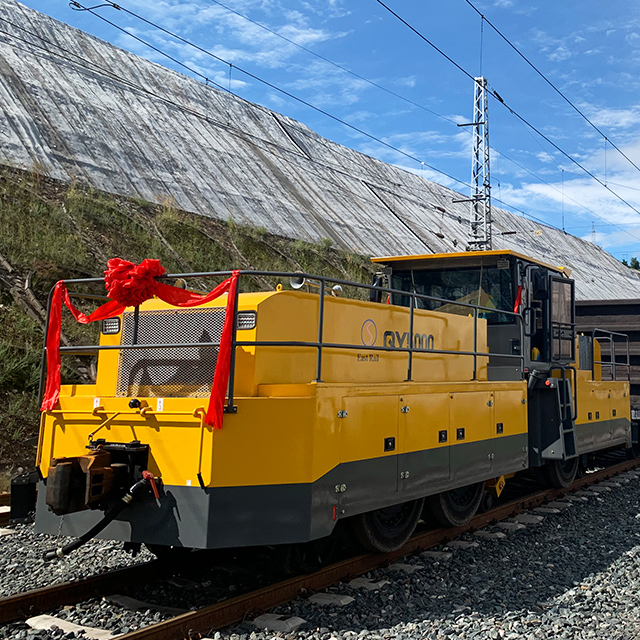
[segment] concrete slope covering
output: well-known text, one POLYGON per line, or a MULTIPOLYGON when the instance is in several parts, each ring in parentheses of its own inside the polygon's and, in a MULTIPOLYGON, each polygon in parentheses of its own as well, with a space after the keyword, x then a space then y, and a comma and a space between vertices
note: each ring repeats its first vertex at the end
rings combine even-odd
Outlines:
MULTIPOLYGON (((303 124, 145 60, 27 8, 13 0, 0 1, 0 163, 30 168, 67 182, 75 180, 108 192, 159 202, 166 200, 184 211, 264 228, 270 233, 313 241, 329 238, 338 247, 373 255, 391 255, 464 250, 470 206, 451 202, 464 196, 450 189, 322 138, 303 124)), ((572 269, 577 282, 577 297, 584 299, 640 297, 640 276, 591 243, 499 209, 494 209, 494 248, 509 248, 572 269)))

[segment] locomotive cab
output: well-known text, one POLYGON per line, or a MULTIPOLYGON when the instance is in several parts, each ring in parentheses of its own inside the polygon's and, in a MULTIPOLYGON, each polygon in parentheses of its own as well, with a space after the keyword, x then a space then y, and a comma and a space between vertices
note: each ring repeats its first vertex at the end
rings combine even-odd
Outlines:
POLYGON ((379 258, 374 261, 385 266, 375 278, 393 289, 390 302, 408 307, 412 304, 453 314, 474 314, 487 321, 487 346, 489 353, 487 376, 489 381, 527 380, 527 392, 530 466, 551 469, 551 484, 562 486, 569 484, 576 472, 579 455, 593 450, 602 437, 595 434, 594 422, 606 416, 611 419, 612 444, 629 443, 627 410, 628 384, 617 379, 617 363, 609 364, 610 380, 601 380, 602 366, 597 364, 600 343, 596 336, 580 336, 580 358, 576 352, 575 309, 574 283, 567 268, 554 267, 510 250, 379 258), (596 395, 606 392, 609 399, 615 396, 625 410, 624 418, 619 409, 588 411, 588 406, 596 395), (411 298, 401 291, 427 296, 429 299, 411 298), (471 310, 466 304, 478 305, 471 310))
MULTIPOLYGON (((489 380, 520 380, 531 369, 548 372, 553 365, 566 365, 574 360, 575 326, 574 281, 569 278, 567 270, 551 266, 511 251, 480 251, 452 254, 377 258, 373 260, 386 266, 375 278, 380 282, 385 280, 392 289, 410 292, 429 297, 415 300, 418 307, 465 315, 474 310, 451 302, 478 305, 478 317, 486 319, 488 348, 491 354, 506 354, 522 358, 509 358, 499 355, 492 355, 489 360, 488 373, 489 380)), ((391 294, 391 303, 406 306, 411 304, 410 298, 396 291, 391 294)))

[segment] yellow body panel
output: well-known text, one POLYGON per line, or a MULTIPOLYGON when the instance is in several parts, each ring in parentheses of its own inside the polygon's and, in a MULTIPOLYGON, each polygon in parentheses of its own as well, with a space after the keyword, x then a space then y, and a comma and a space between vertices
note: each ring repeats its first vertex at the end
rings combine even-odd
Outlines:
MULTIPOLYGON (((44 413, 38 462, 45 474, 51 458, 84 455, 90 434, 116 443, 138 440, 151 446, 150 470, 168 485, 196 486, 198 471, 207 486, 228 487, 314 482, 340 464, 490 440, 527 433, 526 382, 487 382, 487 356, 475 357, 476 380, 474 375, 474 357, 458 353, 474 350, 474 321, 472 317, 416 309, 412 338, 409 334, 409 308, 326 296, 323 342, 357 347, 323 347, 322 382, 316 382, 317 348, 296 346, 239 346, 237 352, 234 402, 238 413, 225 414, 223 430, 214 431, 201 422, 209 397, 163 397, 163 386, 156 386, 142 402, 142 411, 128 408, 129 397, 115 397, 118 374, 118 350, 100 351, 97 384, 62 386, 60 410, 44 413), (456 353, 414 353, 412 380, 406 382, 408 357, 402 349, 411 339, 429 350, 449 350, 456 353), (384 440, 395 437, 395 449, 384 452, 384 440), (369 347, 395 346, 398 351, 378 351, 369 347), (440 431, 447 431, 446 442, 441 441, 440 431)), ((238 332, 238 341, 283 341, 315 342, 318 337, 318 294, 283 291, 241 295, 239 309, 257 311, 257 328, 238 332)), ((579 422, 587 420, 588 412, 600 412, 600 419, 629 416, 628 385, 587 381, 587 372, 579 372, 579 422)), ((476 320, 476 350, 486 352, 486 320, 476 320)), ((141 311, 171 308, 154 298, 141 306, 141 311)), ((121 335, 101 336, 102 345, 119 345, 121 335)), ((227 301, 223 298, 208 307, 223 307, 227 301)))
MULTIPOLYGON (((410 312, 407 308, 348 299, 326 297, 323 339, 326 343, 354 345, 359 349, 327 348, 323 349, 322 380, 331 383, 375 383, 400 381, 407 377, 407 352, 389 352, 370 350, 366 346, 408 346, 410 318, 410 312)), ((319 297, 314 294, 295 292, 281 292, 266 298, 258 307, 257 341, 284 340, 307 342, 316 342, 318 335, 317 325, 319 297)), ((315 378, 317 349, 311 347, 256 347, 254 384, 304 384, 315 378)), ((413 339, 436 350, 473 351, 473 318, 416 309, 414 320, 413 339)), ((466 355, 414 354, 413 381, 465 381, 473 378, 473 357, 466 355)), ((478 345, 486 344, 486 320, 477 319, 478 345)), ((486 379, 487 358, 477 357, 477 379, 486 379)), ((238 393, 255 396, 256 390, 238 385, 238 393)))
POLYGON ((494 417, 495 425, 502 424, 503 431, 498 437, 505 437, 518 434, 523 432, 523 425, 527 425, 527 409, 526 402, 527 394, 525 382, 523 382, 517 392, 504 390, 497 388, 494 395, 495 408, 494 417))
MULTIPOLYGON (((378 386, 374 394, 365 386, 317 385, 308 385, 305 390, 314 392, 309 396, 276 396, 236 399, 237 413, 225 415, 223 429, 215 431, 192 415, 194 409, 207 407, 203 399, 164 398, 163 412, 157 412, 157 398, 145 400, 152 412, 146 415, 130 409, 126 398, 98 398, 101 407, 92 416, 94 396, 61 397, 61 410, 46 414, 39 464, 52 458, 82 454, 88 441, 87 435, 97 429, 107 416, 121 413, 93 436, 120 443, 137 440, 151 444, 150 472, 161 475, 166 484, 184 486, 197 485, 196 473, 200 470, 208 486, 252 486, 258 484, 306 483, 315 481, 340 463, 378 457, 384 454, 382 445, 385 438, 396 437, 399 443, 390 455, 456 444, 456 427, 465 427, 465 443, 499 436, 492 434, 494 411, 509 425, 511 434, 526 433, 526 420, 522 419, 521 400, 525 393, 524 382, 500 383, 499 403, 492 406, 496 383, 481 382, 455 385, 460 388, 453 395, 444 390, 452 385, 403 384, 378 386), (452 427, 447 443, 438 443, 438 432, 450 423, 452 427), (336 418, 339 410, 347 410, 346 418, 336 418), (409 413, 400 411, 408 405, 409 413)), ((77 394, 78 386, 68 389, 77 394)))
POLYGON ((451 394, 445 391, 408 396, 402 400, 402 406, 408 406, 410 411, 401 415, 399 453, 405 453, 448 446, 454 440, 450 431, 449 406, 451 401, 451 394), (440 431, 447 432, 447 441, 441 442, 439 437, 440 431))

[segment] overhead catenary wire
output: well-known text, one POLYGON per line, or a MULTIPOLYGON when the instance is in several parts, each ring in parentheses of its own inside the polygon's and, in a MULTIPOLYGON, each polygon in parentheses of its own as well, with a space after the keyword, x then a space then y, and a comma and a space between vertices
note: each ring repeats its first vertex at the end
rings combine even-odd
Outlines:
MULTIPOLYGON (((359 132, 393 150, 398 152, 428 168, 468 188, 469 184, 446 173, 429 164, 419 160, 414 156, 395 147, 325 111, 255 75, 234 64, 236 69, 299 102, 359 132)), ((102 6, 111 6, 132 16, 170 36, 223 63, 231 66, 230 62, 210 52, 196 44, 142 16, 114 2, 107 0, 108 4, 102 6)), ((556 229, 559 228, 540 219, 509 203, 494 198, 495 201, 536 221, 556 229)), ((91 13, 127 35, 132 35, 130 32, 90 9, 85 7, 75 0, 72 0, 73 4, 91 13)), ((136 36, 132 36, 137 40, 146 44, 144 40, 136 36)), ((200 72, 194 71, 199 77, 205 77, 200 72)), ((151 46, 151 48, 162 53, 158 48, 151 46)), ((212 0, 218 4, 217 0, 212 0)))
MULTIPOLYGON (((571 155, 554 142, 538 128, 517 112, 491 87, 486 90, 515 117, 555 148, 559 152, 610 193, 637 214, 640 215, 640 210, 634 206, 612 189, 571 155)), ((406 26, 426 43, 446 59, 466 76, 470 79, 475 82, 475 77, 471 74, 408 22, 381 0, 375 0, 384 8, 406 26)))
MULTIPOLYGON (((303 105, 346 127, 419 164, 423 163, 419 158, 352 124, 309 102, 241 67, 234 64, 234 68, 241 73, 303 105)), ((183 37, 115 3, 109 2, 113 7, 126 13, 162 32, 226 65, 231 65, 231 62, 213 53, 183 37)), ((165 57, 173 60, 173 57, 96 12, 89 7, 85 7, 79 2, 72 0, 72 4, 90 13, 114 28, 148 46, 165 57)), ((469 183, 459 179, 427 163, 423 164, 431 169, 457 183, 470 187, 469 183)), ((186 68, 204 79, 206 76, 192 69, 184 63, 180 63, 182 67, 186 68)))
MULTIPOLYGON (((178 110, 194 116, 215 126, 222 128, 252 144, 261 143, 267 147, 274 147, 285 153, 294 153, 291 148, 279 144, 271 140, 266 139, 234 126, 230 123, 213 119, 210 115, 198 111, 183 104, 178 103, 124 77, 117 75, 110 69, 106 69, 51 40, 46 38, 4 18, 0 18, 4 22, 14 28, 41 41, 63 52, 64 56, 43 47, 9 32, 0 30, 1 34, 33 47, 37 47, 51 55, 55 55, 69 61, 73 59, 74 63, 83 68, 102 75, 131 88, 170 105, 178 110)), ((302 158, 311 163, 352 178, 356 180, 363 180, 367 176, 357 176, 345 170, 343 166, 336 165, 296 152, 302 158)), ((252 104, 254 108, 260 109, 269 114, 274 115, 272 111, 260 105, 252 104)), ((356 197, 362 197, 350 190, 345 190, 356 197)), ((336 182, 331 183, 344 189, 342 185, 336 182)), ((323 138, 317 137, 319 141, 327 143, 323 138)), ((245 102, 242 98, 231 94, 239 100, 245 102)), ((341 147, 337 143, 331 143, 336 147, 341 147)), ((316 174, 326 180, 326 177, 316 174)))
POLYGON ((464 0, 480 17, 483 23, 486 22, 508 45, 520 57, 568 104, 600 135, 623 157, 636 169, 640 172, 640 167, 630 158, 619 147, 613 143, 601 129, 589 119, 583 111, 578 107, 541 71, 490 21, 470 0, 464 0))
MULTIPOLYGON (((194 116, 216 126, 220 126, 233 132, 234 128, 228 123, 217 122, 205 113, 200 113, 196 110, 171 100, 127 79, 101 67, 95 63, 84 58, 54 42, 45 38, 3 18, 4 22, 62 51, 68 56, 75 58, 76 63, 92 71, 100 73, 134 89, 173 106, 179 110, 194 116)), ((561 230, 556 226, 539 218, 510 203, 503 200, 494 198, 495 201, 512 210, 518 212, 526 217, 552 229, 561 230)), ((349 173, 336 166, 305 156, 305 159, 315 164, 321 165, 331 170, 348 175, 358 180, 362 179, 349 173)), ((271 146, 280 146, 273 142, 257 137, 245 131, 236 130, 237 134, 244 138, 255 138, 264 144, 271 146)), ((31 47, 36 46, 33 42, 18 38, 15 34, 1 30, 0 33, 23 42, 31 47)), ((358 198, 362 197, 347 188, 346 190, 358 198)), ((266 111, 270 111, 259 105, 252 105, 266 111)), ((291 149, 281 147, 282 151, 291 152, 291 149)), ((450 176, 449 177, 462 184, 467 184, 450 176)), ((45 52, 52 53, 48 49, 41 47, 45 52)), ((421 162, 421 166, 431 167, 421 162)), ((326 176, 317 175, 325 180, 326 176)), ((336 183, 343 190, 343 185, 336 183)), ((634 240, 639 240, 634 235, 634 240)), ((507 159, 512 160, 504 154, 507 159)), ((227 91, 222 86, 221 89, 227 91)))
MULTIPOLYGON (((241 68, 235 67, 240 71, 260 81, 294 99, 330 117, 339 122, 348 126, 378 142, 404 155, 417 162, 420 162, 421 168, 426 166, 440 174, 444 175, 453 181, 468 187, 469 184, 450 175, 425 162, 420 161, 411 154, 404 152, 372 135, 365 133, 360 129, 349 124, 338 118, 283 90, 251 73, 241 68)), ((335 66, 375 86, 415 105, 425 110, 454 124, 457 124, 452 120, 436 113, 381 86, 358 75, 303 46, 299 45, 293 41, 263 25, 226 6, 217 0, 209 0, 228 10, 252 23, 265 29, 271 33, 280 37, 303 50, 312 54, 326 62, 335 66)), ((231 75, 232 63, 214 54, 184 38, 159 25, 111 0, 106 0, 108 1, 99 7, 107 6, 120 10, 130 15, 192 47, 201 52, 206 54, 223 63, 229 65, 229 86, 228 90, 231 94, 231 75)), ((158 48, 126 30, 104 17, 92 11, 97 7, 85 7, 75 0, 71 0, 71 4, 82 10, 87 11, 124 33, 145 44, 155 51, 175 62, 175 58, 167 54, 158 48)), ((498 202, 511 209, 531 218, 544 223, 545 222, 532 216, 523 210, 510 204, 493 198, 498 202)), ((187 69, 196 75, 203 78, 207 82, 208 78, 201 73, 181 62, 177 61, 180 66, 187 69)), ((588 208, 574 200, 578 205, 590 211, 588 208)), ((217 84, 218 88, 226 89, 220 85, 217 84)), ((510 159, 505 154, 505 158, 510 159)), ((536 177, 532 172, 528 172, 536 177)), ((596 216, 602 218, 593 212, 596 216)), ((398 16, 401 21, 403 19, 398 16)), ((447 58, 452 62, 451 58, 447 58)), ((460 66, 459 68, 464 71, 460 66)), ((551 225, 554 228, 558 228, 551 225)))
MULTIPOLYGON (((67 62, 71 62, 94 73, 97 73, 141 93, 170 105, 171 107, 228 131, 231 135, 235 135, 257 147, 259 142, 267 147, 277 147, 281 152, 293 153, 292 149, 279 145, 272 141, 252 135, 229 124, 214 120, 209 116, 194 109, 175 102, 125 78, 103 68, 54 42, 49 40, 3 18, 1 20, 12 27, 62 51, 64 55, 53 52, 47 48, 20 37, 14 34, 0 29, 0 34, 11 38, 29 46, 37 48, 49 55, 53 55, 61 58, 67 62)), ((335 166, 296 152, 301 158, 313 165, 321 166, 335 173, 347 176, 362 183, 363 177, 353 175, 339 166, 335 166)), ((318 178, 328 182, 354 197, 364 200, 363 196, 344 186, 341 182, 333 180, 322 173, 314 173, 318 178)), ((12 45, 17 49, 33 53, 32 49, 26 49, 12 45)), ((255 105, 251 105, 270 113, 268 109, 255 105)), ((403 224, 408 224, 403 218, 398 219, 403 224)), ((372 201, 366 200, 370 206, 372 201)), ((382 187, 375 185, 377 189, 382 187)))
MULTIPOLYGON (((83 57, 59 44, 10 21, 2 18, 3 22, 16 29, 63 53, 53 52, 50 48, 35 43, 8 31, 0 30, 0 34, 15 40, 29 48, 13 45, 14 49, 28 52, 33 55, 40 55, 55 56, 89 71, 119 83, 152 99, 161 101, 180 111, 218 127, 222 128, 254 145, 261 143, 267 147, 277 147, 281 152, 294 153, 290 148, 283 147, 272 141, 261 138, 240 130, 224 122, 214 120, 208 115, 156 93, 147 88, 113 72, 111 68, 107 69, 83 57), (42 54, 35 53, 33 48, 40 50, 42 54)), ((302 156, 307 161, 315 165, 322 166, 330 170, 361 181, 362 177, 352 175, 341 167, 331 165, 313 158, 302 156)), ((530 219, 550 228, 558 230, 554 225, 542 220, 523 210, 497 198, 496 201, 530 219)), ((359 199, 363 199, 361 195, 349 189, 345 188, 344 184, 332 180, 322 173, 316 173, 318 177, 329 182, 342 190, 359 199)), ((464 218, 462 223, 469 223, 464 218)), ((421 204, 416 199, 415 204, 421 204)), ((416 193, 416 197, 421 197, 416 193)))
MULTIPOLYGON (((359 74, 300 44, 262 23, 257 21, 217 0, 208 1, 219 6, 231 13, 266 31, 303 51, 368 84, 429 113, 441 119, 457 126, 457 122, 428 108, 427 107, 391 90, 386 87, 359 74)), ((540 181, 557 190, 554 186, 541 178, 536 174, 513 160, 502 152, 495 150, 506 159, 521 168, 540 181)), ((480 64, 480 75, 482 75, 483 47, 484 35, 484 19, 481 25, 479 60, 480 64)), ((524 129, 542 149, 557 165, 561 169, 559 164, 555 160, 540 144, 538 140, 531 134, 528 128, 522 125, 524 129)), ((500 202, 506 206, 525 215, 529 215, 524 211, 495 198, 496 202, 500 202)), ((576 204, 593 214, 598 215, 590 209, 573 198, 569 198, 576 204)), ((465 133, 472 135, 471 130, 464 128, 465 133)), ((423 169, 424 163, 421 163, 423 169)))
POLYGON ((452 124, 457 124, 454 120, 431 109, 378 83, 357 73, 342 65, 300 44, 262 23, 257 21, 217 0, 208 0, 215 4, 258 27, 268 32, 303 51, 336 68, 350 75, 355 78, 389 94, 411 105, 452 124))
MULTIPOLYGON (((104 68, 91 61, 84 58, 54 42, 40 36, 2 18, 1 20, 13 27, 33 36, 50 45, 60 49, 65 55, 53 52, 45 47, 41 47, 12 33, 0 29, 0 34, 11 38, 31 47, 37 47, 47 54, 56 56, 73 63, 87 70, 119 83, 152 99, 166 103, 176 110, 195 117, 212 125, 226 130, 232 135, 239 137, 257 147, 261 143, 266 148, 277 148, 280 152, 289 153, 295 153, 292 149, 281 145, 271 140, 265 139, 238 128, 229 123, 213 119, 210 115, 183 104, 178 103, 143 86, 135 83, 104 68)), ((295 152, 299 156, 312 164, 318 165, 335 172, 351 177, 356 180, 361 180, 360 176, 355 176, 337 166, 295 152)), ((352 191, 344 188, 340 183, 332 181, 320 174, 315 174, 356 197, 362 197, 352 191)), ((25 51, 35 55, 32 49, 21 48, 13 45, 15 49, 25 51)))

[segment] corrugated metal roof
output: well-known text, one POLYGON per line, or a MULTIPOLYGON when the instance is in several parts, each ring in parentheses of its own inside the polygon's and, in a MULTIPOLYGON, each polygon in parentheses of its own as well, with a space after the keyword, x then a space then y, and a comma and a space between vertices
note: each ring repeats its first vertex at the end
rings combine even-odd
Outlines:
MULTIPOLYGON (((19 4, 13 0, 0 0, 1 28, 16 37, 0 35, 0 105, 5 121, 0 126, 0 152, 4 163, 27 167, 40 166, 49 176, 65 181, 78 180, 109 192, 157 201, 167 200, 185 211, 265 228, 268 232, 311 241, 330 238, 335 246, 372 255, 398 255, 458 251, 466 245, 469 204, 454 203, 462 194, 408 172, 327 140, 300 123, 145 60, 19 4)), ((502 210, 494 209, 494 249, 508 248, 546 262, 570 267, 577 282, 577 296, 582 299, 640 297, 640 277, 593 244, 502 210)))

